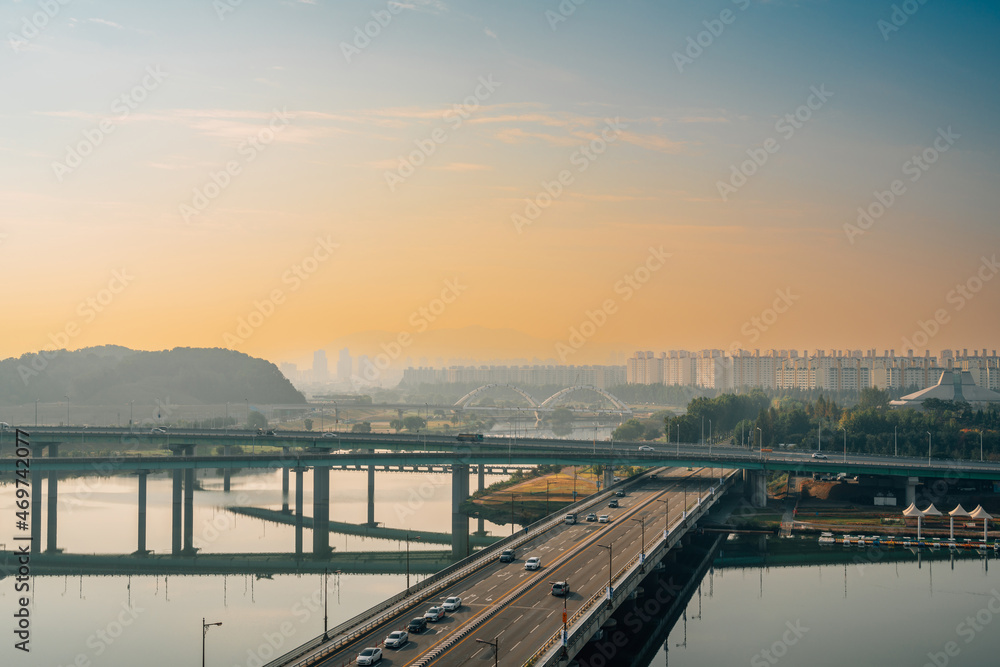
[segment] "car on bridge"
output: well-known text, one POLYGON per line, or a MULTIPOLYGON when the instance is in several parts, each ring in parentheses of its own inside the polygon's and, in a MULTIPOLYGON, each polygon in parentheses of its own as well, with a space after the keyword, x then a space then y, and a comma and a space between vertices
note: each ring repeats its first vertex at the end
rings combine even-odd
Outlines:
POLYGON ((647 445, 643 445, 638 447, 638 451, 643 452, 650 452, 655 451, 653 447, 647 445))
POLYGON ((430 621, 437 622, 445 618, 446 614, 444 607, 434 606, 424 613, 424 618, 430 621))
POLYGON ((569 596, 570 592, 570 587, 567 581, 559 581, 552 584, 551 594, 555 596, 560 596, 564 597, 569 596))
POLYGON ((597 521, 597 517, 596 513, 590 513, 586 515, 586 521, 591 522, 595 522, 597 521))
POLYGON ((382 653, 381 649, 374 647, 370 647, 362 650, 360 654, 357 657, 356 664, 361 665, 373 665, 382 660, 382 653))
POLYGON ((443 609, 448 612, 453 612, 458 610, 462 605, 462 597, 453 596, 446 599, 442 605, 443 609))
POLYGON ((323 432, 322 437, 326 438, 330 438, 338 436, 337 435, 337 433, 332 431, 327 431, 329 432, 323 432))
POLYGON ((387 636, 384 642, 385 647, 390 648, 400 648, 408 643, 408 633, 405 631, 394 631, 387 636))
POLYGON ((152 434, 165 434, 167 433, 166 429, 157 427, 156 428, 152 428, 150 432, 152 434))
POLYGON ((606 514, 603 514, 599 516, 598 521, 600 523, 609 523, 610 521, 610 516, 606 514))
POLYGON ((817 459, 826 460, 828 459, 827 455, 818 452, 814 452, 811 456, 813 459, 817 459))
POLYGON ((411 633, 422 633, 427 630, 428 626, 426 618, 420 617, 411 620, 408 625, 407 631, 411 633))
POLYGON ((536 570, 540 569, 541 565, 541 559, 538 557, 531 557, 525 561, 524 570, 536 570))
POLYGON ((608 507, 611 508, 619 508, 619 504, 617 500, 613 499, 609 502, 608 507))
POLYGON ((516 555, 515 550, 511 549, 505 549, 501 554, 499 558, 499 562, 503 563, 507 563, 515 561, 516 555))

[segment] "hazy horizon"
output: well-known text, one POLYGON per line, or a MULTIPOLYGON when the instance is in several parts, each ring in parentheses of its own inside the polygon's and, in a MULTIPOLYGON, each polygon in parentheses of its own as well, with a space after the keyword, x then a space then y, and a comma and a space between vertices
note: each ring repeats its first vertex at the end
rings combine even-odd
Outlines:
POLYGON ((995 314, 1000 304, 996 239, 999 94, 997 84, 999 15, 988 6, 900 3, 757 1, 702 3, 472 3, 465 0, 329 3, 318 0, 262 4, 185 1, 159 6, 99 0, 61 5, 47 18, 34 2, 13 2, 0 8, 4 130, 0 130, 0 256, 10 322, 0 340, 0 358, 55 347, 119 344, 138 349, 223 346, 277 362, 308 363, 313 350, 349 347, 358 355, 400 342, 398 358, 550 358, 565 364, 607 363, 610 354, 649 349, 890 349, 995 348, 995 314), (562 348, 583 328, 594 332, 568 354, 562 348))

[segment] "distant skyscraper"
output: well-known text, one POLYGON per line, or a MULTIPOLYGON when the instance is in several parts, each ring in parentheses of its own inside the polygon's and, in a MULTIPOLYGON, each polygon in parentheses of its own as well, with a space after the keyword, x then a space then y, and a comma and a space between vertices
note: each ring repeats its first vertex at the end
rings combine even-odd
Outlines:
POLYGON ((353 371, 353 359, 351 356, 348 348, 345 348, 341 350, 340 349, 337 366, 337 378, 342 381, 351 379, 353 371))
POLYGON ((314 381, 321 382, 325 382, 329 379, 327 359, 326 353, 322 349, 314 352, 312 372, 314 381))
POLYGON ((286 378, 293 383, 298 381, 298 370, 296 364, 284 362, 279 365, 279 369, 286 378))

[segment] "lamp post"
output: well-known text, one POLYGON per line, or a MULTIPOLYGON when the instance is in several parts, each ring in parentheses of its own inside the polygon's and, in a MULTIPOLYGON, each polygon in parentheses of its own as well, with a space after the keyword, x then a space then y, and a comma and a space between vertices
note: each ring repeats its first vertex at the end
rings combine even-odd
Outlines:
MULTIPOLYGON (((564 658, 568 653, 568 619, 567 600, 569 593, 569 586, 568 581, 563 581, 566 586, 563 595, 563 612, 562 616, 563 626, 562 642, 563 648, 563 652, 564 658)), ((561 582, 554 582, 550 581, 549 584, 554 585, 561 582)))
POLYGON ((214 626, 221 626, 223 622, 207 623, 206 624, 204 616, 202 622, 203 629, 202 652, 202 667, 205 667, 205 638, 207 634, 208 628, 214 626))
POLYGON ((897 426, 894 426, 894 456, 898 457, 898 441, 897 426))
POLYGON ((613 595, 613 589, 612 585, 613 577, 613 541, 607 545, 597 544, 598 547, 607 549, 609 554, 609 579, 607 591, 608 598, 608 610, 613 609, 612 599, 613 595))
POLYGON ((250 428, 249 415, 249 407, 248 398, 245 398, 246 408, 246 422, 248 430, 250 428))
POLYGON ((631 520, 640 523, 641 527, 641 540, 640 565, 644 567, 645 557, 645 553, 644 524, 644 517, 640 517, 636 518, 632 518, 631 520))
POLYGON ((846 427, 841 427, 844 432, 844 463, 848 462, 847 461, 847 436, 846 427))
POLYGON ((38 400, 40 400, 36 398, 35 401, 35 427, 39 426, 38 425, 38 400))
POLYGON ((64 397, 66 401, 66 426, 69 427, 70 423, 70 408, 68 395, 65 395, 64 397))
POLYGON ((677 427, 677 432, 676 453, 678 457, 679 455, 679 451, 680 429, 680 423, 678 420, 677 427))
POLYGON ((227 400, 226 405, 225 417, 224 428, 224 433, 228 434, 228 430, 229 408, 229 403, 227 400))
POLYGON ((660 502, 664 504, 665 508, 664 541, 667 537, 669 532, 669 499, 656 499, 660 502))
POLYGON ((324 568, 324 638, 325 640, 328 629, 328 575, 329 573, 328 568, 324 568))
POLYGON ((492 642, 482 639, 476 638, 476 642, 488 645, 494 648, 494 661, 495 667, 498 667, 498 652, 499 636, 496 636, 492 642))
POLYGON ((546 517, 549 513, 549 488, 552 480, 546 480, 546 500, 545 509, 546 517))
POLYGON ((758 430, 759 436, 759 442, 760 454, 762 457, 762 431, 760 427, 756 427, 757 432, 758 430))
POLYGON ((980 459, 982 463, 984 461, 983 454, 983 432, 984 431, 980 430, 980 434, 981 448, 980 446, 981 452, 981 457, 980 459))
POLYGON ((712 421, 713 420, 709 419, 709 434, 708 438, 709 450, 709 454, 711 454, 712 448, 712 421))
POLYGON ((129 429, 131 433, 133 426, 133 409, 134 399, 129 401, 130 410, 129 417, 129 429))
POLYGON ((409 544, 411 540, 419 540, 420 536, 411 537, 408 531, 406 534, 406 583, 407 591, 409 591, 410 585, 409 557, 409 544))
POLYGON ((928 439, 928 465, 932 464, 931 463, 931 432, 927 431, 928 439))

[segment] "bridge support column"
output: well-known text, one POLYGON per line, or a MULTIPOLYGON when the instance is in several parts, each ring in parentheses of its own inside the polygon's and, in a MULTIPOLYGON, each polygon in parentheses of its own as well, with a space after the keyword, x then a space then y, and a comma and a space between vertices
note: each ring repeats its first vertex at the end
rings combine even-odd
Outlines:
MULTIPOLYGON (((289 468, 286 467, 282 467, 282 513, 289 513, 289 468)), ((283 458, 287 458, 288 454, 288 448, 283 446, 282 450, 283 454, 283 458)))
POLYGON ((919 478, 915 477, 908 477, 906 481, 905 498, 905 503, 907 507, 911 504, 915 503, 916 497, 916 487, 919 482, 919 478))
MULTIPOLYGON (((481 492, 485 489, 485 464, 479 464, 478 469, 477 481, 478 483, 477 490, 481 492)), ((477 529, 476 534, 480 536, 485 536, 485 520, 481 515, 477 522, 477 529)))
MULTIPOLYGON (((193 546, 193 503, 195 472, 194 468, 189 468, 184 470, 184 545, 183 550, 185 554, 192 554, 196 551, 193 546)), ((185 450, 185 455, 192 456, 194 452, 194 446, 188 446, 185 450)))
POLYGON ((138 529, 137 548, 136 555, 142 556, 147 555, 149 551, 146 547, 147 509, 147 483, 148 471, 142 470, 137 472, 138 478, 138 529))
MULTIPOLYGON (((58 553, 57 540, 57 520, 58 498, 58 481, 57 472, 53 470, 49 472, 48 476, 47 495, 47 525, 46 548, 46 553, 58 553)), ((58 457, 58 444, 49 444, 48 457, 58 457)))
POLYGON ((38 471, 37 467, 32 467, 31 477, 32 511, 30 518, 31 542, 31 554, 37 554, 41 552, 41 523, 43 503, 42 488, 42 474, 38 471))
MULTIPOLYGON (((223 472, 223 491, 227 493, 231 491, 231 470, 227 465, 223 472)), ((223 455, 227 457, 230 453, 230 449, 229 445, 225 445, 223 449, 223 455)))
POLYGON ((461 504, 469 495, 469 464, 453 464, 452 469, 452 556, 453 560, 459 560, 469 556, 470 550, 468 516, 461 512, 461 504))
POLYGON ((603 488, 606 489, 613 484, 614 470, 613 466, 609 465, 604 466, 603 488))
POLYGON ((375 502, 374 498, 375 490, 375 467, 369 464, 368 470, 367 519, 367 526, 377 526, 375 519, 375 502))
POLYGON ((301 467, 295 467, 293 470, 296 476, 295 493, 295 552, 297 558, 301 558, 303 553, 303 474, 307 468, 301 467))
POLYGON ((744 470, 745 490, 748 499, 752 507, 761 508, 766 507, 766 476, 764 472, 753 470, 744 470))
POLYGON ((329 539, 329 511, 330 507, 329 486, 330 467, 326 466, 314 466, 313 471, 313 555, 317 557, 325 557, 330 553, 329 539))
MULTIPOLYGON (((181 554, 182 524, 182 488, 183 470, 179 468, 173 471, 172 500, 172 520, 171 543, 171 552, 174 556, 181 554)), ((174 454, 179 455, 182 451, 179 449, 174 449, 174 454)))

